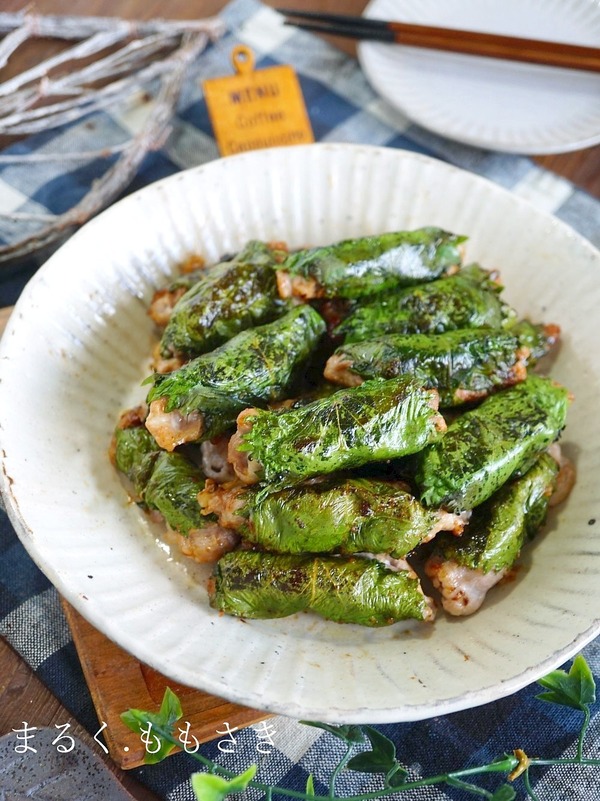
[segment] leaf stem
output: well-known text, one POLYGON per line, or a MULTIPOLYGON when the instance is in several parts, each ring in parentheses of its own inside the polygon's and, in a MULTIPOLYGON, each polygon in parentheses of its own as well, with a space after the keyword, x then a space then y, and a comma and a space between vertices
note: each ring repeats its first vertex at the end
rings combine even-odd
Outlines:
POLYGON ((337 779, 340 773, 346 765, 351 755, 353 748, 353 744, 348 742, 346 752, 334 770, 331 776, 329 794, 329 798, 335 798, 335 790, 337 779))
POLYGON ((523 780, 528 797, 532 801, 539 801, 539 800, 532 787, 530 781, 529 772, 529 768, 523 773, 523 780))
MULTIPOLYGON (((343 801, 375 801, 407 791, 434 785, 447 785, 484 798, 488 801, 517 798, 514 790, 508 783, 503 785, 494 793, 465 779, 492 773, 504 774, 509 783, 522 778, 529 801, 540 801, 531 784, 530 771, 531 767, 574 765, 589 767, 600 767, 600 758, 583 758, 584 740, 591 721, 590 704, 595 701, 595 684, 593 676, 583 657, 578 656, 568 675, 563 671, 556 671, 538 682, 550 691, 536 697, 545 701, 578 708, 584 715, 578 738, 576 756, 569 758, 531 758, 519 748, 487 764, 404 782, 408 774, 396 757, 396 749, 393 742, 373 728, 348 726, 332 727, 318 723, 307 722, 327 731, 346 742, 346 750, 332 772, 327 796, 315 796, 312 774, 308 778, 304 792, 267 784, 253 779, 257 769, 256 763, 240 775, 195 751, 185 750, 186 741, 174 737, 174 722, 182 716, 180 701, 171 691, 167 689, 158 715, 140 710, 130 710, 122 715, 123 720, 132 730, 147 735, 153 727, 162 750, 157 759, 146 759, 156 762, 168 755, 164 750, 165 745, 181 748, 198 762, 211 774, 222 777, 219 785, 228 788, 219 797, 239 791, 241 786, 261 791, 267 801, 273 801, 274 796, 307 801, 333 801, 337 798, 336 785, 341 772, 347 767, 355 744, 364 741, 364 729, 374 750, 365 754, 372 759, 352 760, 351 769, 361 771, 383 773, 383 789, 343 797, 343 801), (400 772, 399 781, 392 784, 393 777, 400 772)), ((196 774, 192 778, 193 790, 200 791, 193 782, 209 778, 204 774, 196 774)))
MULTIPOLYGON (((508 773, 513 769, 518 761, 514 756, 506 755, 504 759, 480 766, 444 774, 440 774, 404 783, 392 789, 394 793, 407 791, 433 785, 451 783, 458 780, 462 777, 501 772, 508 773)), ((253 779, 248 783, 248 787, 262 791, 269 799, 274 792, 279 795, 304 801, 331 801, 335 796, 335 782, 340 772, 348 761, 353 745, 349 743, 346 753, 332 774, 330 790, 328 796, 317 796, 277 786, 268 785, 253 779)), ((211 772, 229 779, 238 776, 235 772, 222 767, 199 753, 190 751, 189 755, 198 761, 211 772)), ((369 801, 386 797, 390 795, 390 788, 385 788, 381 790, 345 797, 343 801, 369 801)), ((153 730, 168 742, 181 749, 181 742, 174 737, 172 732, 153 723, 153 730)))
MULTIPOLYGON (((461 779, 491 773, 509 773, 517 766, 518 760, 512 755, 506 755, 504 759, 474 767, 443 774, 439 774, 404 783, 393 788, 387 787, 383 789, 346 797, 343 801, 374 801, 398 793, 428 786, 446 784, 453 786, 458 786, 467 791, 484 795, 488 792, 461 779)), ((325 796, 318 796, 277 786, 268 785, 255 780, 249 782, 248 787, 262 791, 266 795, 267 801, 272 798, 273 794, 303 801, 330 801, 335 797, 335 784, 340 772, 345 767, 354 745, 349 743, 346 752, 332 774, 329 794, 325 796)), ((579 758, 580 748, 577 758, 560 758, 552 759, 530 758, 529 767, 538 766, 570 765, 577 764, 584 766, 600 766, 600 759, 579 758)), ((221 766, 199 753, 188 753, 211 772, 229 779, 236 777, 237 773, 221 766)), ((171 732, 153 723, 155 732, 174 746, 181 748, 181 743, 171 732)), ((524 775, 525 786, 531 801, 539 801, 532 790, 527 771, 524 775)), ((582 730, 583 735, 588 724, 587 715, 582 730)), ((493 797, 487 793, 488 798, 493 797)), ((579 739, 583 742, 583 736, 579 739)))
POLYGON ((450 786, 460 789, 462 789, 470 793, 482 796, 489 800, 493 797, 492 793, 478 786, 471 783, 465 782, 450 775, 446 783, 450 786))
POLYGON ((600 766, 600 759, 560 758, 552 759, 530 758, 530 766, 572 765, 576 764, 584 766, 600 766))
POLYGON ((583 744, 584 740, 590 721, 590 710, 588 705, 586 704, 583 709, 584 714, 584 718, 578 740, 577 751, 577 760, 581 763, 583 759, 583 744))

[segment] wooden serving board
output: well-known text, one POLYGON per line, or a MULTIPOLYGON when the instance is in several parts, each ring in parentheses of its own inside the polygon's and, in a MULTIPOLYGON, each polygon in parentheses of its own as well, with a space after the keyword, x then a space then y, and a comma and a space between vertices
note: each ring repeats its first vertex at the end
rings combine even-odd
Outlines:
POLYGON ((12 305, 7 307, 0 307, 0 336, 1 336, 8 321, 9 317, 13 309, 12 305))
POLYGON ((217 730, 225 731, 224 723, 228 722, 231 728, 242 728, 265 719, 267 713, 240 706, 200 691, 192 689, 168 680, 158 672, 138 661, 99 632, 63 599, 62 603, 89 689, 100 721, 107 724, 102 734, 113 760, 123 769, 130 769, 143 764, 145 752, 140 737, 125 726, 120 719, 120 714, 131 707, 155 712, 159 709, 166 686, 170 687, 179 697, 183 710, 182 726, 189 720, 191 733, 202 743, 219 737, 217 730))
MULTIPOLYGON (((202 743, 219 737, 217 729, 224 731, 225 721, 233 728, 242 728, 266 718, 267 713, 240 706, 211 695, 169 681, 158 672, 138 661, 99 632, 63 599, 62 603, 89 689, 100 721, 106 723, 102 736, 115 763, 123 769, 130 769, 143 764, 145 752, 139 736, 128 729, 120 720, 120 714, 130 708, 158 711, 167 685, 180 697, 183 709, 183 723, 190 721, 190 732, 202 743)), ((1 336, 13 307, 0 308, 0 332, 1 336)))

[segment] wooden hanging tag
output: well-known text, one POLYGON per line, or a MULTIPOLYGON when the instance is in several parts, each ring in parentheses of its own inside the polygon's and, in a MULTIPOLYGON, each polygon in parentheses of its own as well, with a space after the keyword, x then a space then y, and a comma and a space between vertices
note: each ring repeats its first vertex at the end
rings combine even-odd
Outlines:
POLYGON ((254 69, 255 59, 251 48, 239 44, 232 50, 232 62, 236 74, 203 81, 203 89, 217 144, 221 155, 229 155, 256 149, 313 142, 314 138, 297 75, 291 66, 285 65, 254 69))

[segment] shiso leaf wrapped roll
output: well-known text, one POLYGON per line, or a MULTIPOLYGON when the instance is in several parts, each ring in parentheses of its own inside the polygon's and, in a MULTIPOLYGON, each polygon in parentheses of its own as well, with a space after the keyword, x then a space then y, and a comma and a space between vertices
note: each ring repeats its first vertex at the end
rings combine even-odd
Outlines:
POLYGON ((252 404, 263 404, 284 398, 316 347, 325 330, 325 324, 317 312, 307 305, 296 307, 281 318, 271 323, 241 332, 222 346, 189 362, 177 370, 167 374, 155 374, 152 379, 154 384, 147 397, 151 409, 145 424, 160 446, 168 451, 185 442, 200 442, 212 438, 232 425, 240 411, 252 404))
POLYGON ((444 609, 454 615, 469 615, 481 606, 488 590, 499 582, 516 561, 523 546, 534 538, 545 521, 550 498, 554 489, 559 468, 558 462, 544 452, 534 465, 521 477, 507 483, 487 501, 475 509, 463 535, 457 538, 443 534, 436 539, 434 552, 426 562, 425 571, 441 594, 444 609))
POLYGON ((198 498, 204 511, 216 514, 222 524, 236 529, 244 539, 266 550, 277 553, 386 553, 395 558, 403 557, 420 544, 428 541, 440 531, 452 531, 459 535, 464 527, 464 519, 459 515, 423 507, 402 483, 372 479, 335 477, 322 482, 284 489, 260 498, 254 487, 220 486, 210 482, 198 498))
POLYGON ((529 350, 528 364, 533 365, 544 356, 549 353, 560 337, 560 327, 555 324, 536 324, 529 321, 528 319, 510 321, 506 326, 507 331, 518 337, 520 344, 529 350))
POLYGON ((480 328, 449 331, 439 334, 393 334, 362 342, 341 345, 327 361, 324 374, 328 380, 348 386, 356 386, 365 380, 379 377, 387 379, 403 375, 410 375, 426 387, 438 389, 441 406, 453 406, 484 398, 493 391, 526 379, 528 350, 521 347, 518 337, 504 331, 480 328))
POLYGON ((111 447, 112 460, 117 468, 127 479, 133 491, 134 500, 141 503, 145 488, 151 474, 160 449, 154 438, 141 422, 138 424, 124 427, 118 426, 115 430, 111 447))
POLYGON ((197 355, 210 351, 244 330, 271 321, 286 311, 278 295, 274 267, 284 253, 262 242, 252 241, 231 261, 223 262, 205 270, 200 279, 180 297, 172 311, 160 342, 160 351, 163 358, 175 354, 197 355))
POLYGON ((450 330, 482 327, 499 328, 516 313, 499 298, 500 288, 488 272, 474 263, 463 268, 455 274, 427 283, 405 288, 359 305, 335 330, 335 335, 343 335, 345 343, 361 341, 387 334, 438 333, 450 330))
POLYGON ((461 263, 461 251, 459 245, 466 239, 433 226, 412 231, 393 232, 345 240, 331 245, 302 250, 290 254, 277 271, 278 290, 282 298, 299 297, 304 299, 323 298, 356 298, 382 292, 394 288, 432 281, 461 263))
POLYGON ((201 563, 213 562, 239 544, 239 534, 220 525, 216 515, 202 513, 197 501, 198 493, 204 489, 205 479, 203 472, 193 461, 180 453, 170 453, 160 450, 154 439, 143 425, 143 415, 140 408, 126 413, 123 417, 128 421, 116 429, 112 444, 111 454, 116 467, 128 480, 134 488, 135 499, 145 510, 159 513, 170 531, 169 540, 185 555, 201 563))
POLYGON ((115 430, 112 449, 115 466, 134 487, 137 501, 147 508, 159 511, 171 528, 186 535, 192 528, 202 528, 218 519, 214 514, 203 515, 197 500, 198 495, 205 487, 205 477, 201 469, 190 459, 180 453, 169 453, 161 450, 140 417, 131 425, 120 426, 115 430))
POLYGON ((213 563, 226 553, 233 550, 239 543, 239 534, 220 525, 215 515, 203 515, 197 501, 198 493, 204 488, 205 478, 201 470, 195 463, 179 452, 173 453, 161 451, 157 458, 144 491, 144 502, 148 508, 159 512, 172 532, 170 538, 182 553, 200 563, 213 563))
POLYGON ((329 396, 300 407, 277 411, 246 409, 238 418, 238 431, 230 438, 229 458, 239 478, 249 484, 264 481, 271 490, 298 483, 305 479, 417 452, 441 436, 446 427, 444 419, 437 411, 439 398, 436 390, 424 390, 418 382, 406 377, 388 380, 372 380, 357 387, 341 390, 329 396))
POLYGON ((239 545, 239 534, 219 524, 216 515, 203 515, 197 501, 198 493, 204 488, 205 478, 201 470, 196 464, 179 452, 172 453, 161 451, 155 463, 154 468, 144 491, 144 501, 148 508, 158 510, 174 534, 172 538, 182 553, 200 563, 214 563, 219 558, 239 545))
POLYGON ((149 508, 158 510, 172 529, 186 535, 193 529, 203 528, 211 522, 216 522, 216 516, 203 516, 197 501, 198 493, 204 489, 205 478, 202 472, 190 459, 179 453, 169 453, 162 450, 157 458, 144 490, 144 501, 149 508))
POLYGON ((175 305, 185 292, 198 283, 201 279, 206 277, 208 268, 204 265, 204 260, 200 257, 192 257, 191 262, 203 265, 187 271, 182 272, 165 285, 156 290, 151 300, 148 310, 148 314, 158 326, 163 328, 167 325, 175 305))
POLYGON ((217 564, 209 586, 210 603, 213 608, 231 615, 251 619, 280 618, 304 611, 311 611, 329 620, 375 627, 388 625, 405 619, 434 620, 432 601, 423 594, 418 577, 410 570, 392 570, 379 561, 365 558, 303 555, 284 555, 238 550, 225 555, 217 564))
POLYGON ((424 503, 435 507, 444 506, 457 510, 472 509, 487 500, 513 475, 527 470, 542 451, 557 439, 566 422, 569 394, 565 388, 545 377, 530 375, 526 381, 489 397, 478 407, 466 412, 449 425, 444 437, 424 450, 417 458, 416 480, 424 503))

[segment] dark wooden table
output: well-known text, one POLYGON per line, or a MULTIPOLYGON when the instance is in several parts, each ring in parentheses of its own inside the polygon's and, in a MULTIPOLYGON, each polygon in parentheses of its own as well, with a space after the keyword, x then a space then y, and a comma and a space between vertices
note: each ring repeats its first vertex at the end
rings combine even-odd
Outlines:
MULTIPOLYGON (((0 735, 22 725, 24 719, 35 722, 37 727, 70 721, 73 731, 97 753, 98 749, 91 737, 69 714, 60 703, 41 683, 22 659, 0 637, 0 708, 2 712, 0 735)), ((131 19, 147 19, 167 16, 174 19, 189 19, 216 14, 226 4, 220 0, 171 0, 166 4, 160 0, 122 0, 117 4, 106 0, 36 0, 35 12, 46 13, 115 16, 131 19)), ((567 178, 600 199, 600 145, 595 147, 564 154, 533 157, 538 164, 567 178)), ((59 49, 57 43, 37 41, 27 44, 5 71, 2 78, 20 70, 59 49)), ((277 0, 264 0, 268 6, 340 12, 340 3, 335 0, 277 0)), ((115 767, 107 757, 107 763, 134 797, 140 801, 151 801, 157 797, 115 767)), ((350 14, 360 13, 366 4, 365 0, 345 0, 343 11, 350 14)), ((22 0, 2 0, 2 11, 19 11, 26 5, 22 0)), ((330 38, 332 43, 350 53, 354 53, 354 45, 348 41, 330 38)), ((0 332, 8 314, 0 309, 0 332)))

